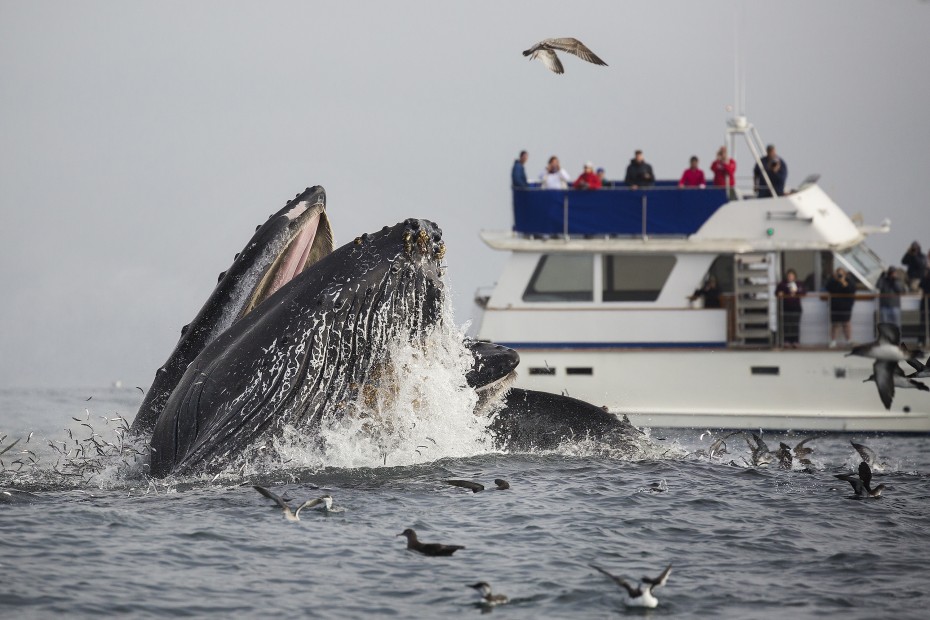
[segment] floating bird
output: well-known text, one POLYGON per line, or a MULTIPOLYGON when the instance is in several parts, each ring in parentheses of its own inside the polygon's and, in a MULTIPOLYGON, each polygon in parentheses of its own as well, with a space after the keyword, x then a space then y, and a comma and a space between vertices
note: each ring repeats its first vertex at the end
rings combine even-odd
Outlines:
POLYGON ((284 499, 269 490, 257 485, 253 485, 254 489, 264 496, 276 502, 282 509, 286 519, 293 522, 300 521, 299 512, 305 508, 311 508, 320 504, 325 506, 324 510, 329 511, 333 510, 332 505, 332 497, 328 494, 312 500, 307 500, 294 510, 290 507, 284 499))
POLYGON ((659 481, 651 483, 649 487, 643 487, 637 490, 639 492, 667 492, 669 487, 665 478, 664 478, 659 481))
POLYGON ((853 474, 835 474, 836 478, 849 482, 854 490, 856 498, 865 495, 872 498, 877 498, 881 496, 882 492, 885 488, 885 484, 880 484, 873 489, 871 486, 872 473, 868 464, 864 461, 859 464, 858 471, 859 475, 858 478, 853 474))
POLYGON ((494 606, 507 603, 509 599, 505 594, 493 594, 490 585, 485 582, 479 582, 474 584, 468 585, 468 587, 475 589, 480 597, 484 606, 494 606))
POLYGON ((884 361, 893 362, 905 361, 914 357, 914 354, 908 351, 906 346, 900 342, 900 329, 897 325, 890 323, 880 323, 876 326, 879 333, 876 341, 855 347, 845 356, 862 356, 884 361))
POLYGON ((562 51, 570 53, 584 60, 597 65, 607 66, 607 64, 576 38, 550 38, 539 42, 523 52, 523 56, 529 56, 531 60, 540 59, 547 68, 557 74, 564 74, 563 66, 555 51, 562 51))
POLYGON ((641 584, 635 587, 622 578, 616 576, 596 565, 590 563, 590 566, 607 576, 619 586, 625 589, 629 595, 629 599, 626 605, 639 607, 654 608, 658 605, 658 601, 653 594, 652 590, 664 586, 671 572, 672 565, 670 563, 658 577, 654 578, 645 577, 641 578, 641 584))
MULTIPOLYGON (((485 490, 485 486, 476 482, 464 480, 443 480, 444 483, 463 488, 468 489, 475 493, 485 490)), ((494 490, 506 490, 510 489, 510 485, 506 480, 500 479, 494 479, 496 486, 494 490)))
POLYGON ((455 551, 466 548, 464 546, 454 545, 448 545, 436 543, 423 543, 418 540, 416 533, 413 529, 408 528, 396 536, 405 536, 407 539, 407 549, 417 551, 428 556, 451 556, 455 551))

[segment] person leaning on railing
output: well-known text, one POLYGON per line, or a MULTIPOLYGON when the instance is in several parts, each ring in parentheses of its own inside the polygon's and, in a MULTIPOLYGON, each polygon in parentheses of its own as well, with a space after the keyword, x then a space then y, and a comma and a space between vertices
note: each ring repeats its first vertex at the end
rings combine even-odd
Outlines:
POLYGON ((802 284, 797 281, 797 275, 794 269, 788 269, 785 274, 785 279, 776 286, 776 293, 781 303, 782 310, 783 338, 786 348, 797 348, 799 342, 800 324, 802 311, 801 298, 806 292, 802 284))
POLYGON ((570 180, 570 176, 560 165, 558 157, 552 156, 549 160, 547 167, 540 175, 541 187, 544 189, 566 189, 570 180))
POLYGON ((601 179, 594 171, 593 163, 589 162, 585 163, 582 174, 575 181, 572 186, 573 189, 588 190, 595 190, 601 188, 601 179))
POLYGON ((522 150, 517 158, 514 162, 512 169, 512 187, 517 188, 525 188, 529 186, 528 180, 526 175, 525 166, 528 159, 528 154, 526 150, 522 150))
POLYGON ((704 173, 699 166, 699 161, 697 156, 691 156, 689 168, 684 171, 678 185, 679 188, 706 188, 706 181, 704 173))
POLYGON ((827 282, 825 288, 830 295, 829 300, 830 309, 831 337, 830 348, 836 347, 838 334, 842 331, 847 344, 851 342, 851 321, 852 308, 855 300, 856 284, 851 281, 845 269, 839 267, 827 282))
POLYGON ((655 176, 651 165, 645 162, 642 150, 636 150, 633 158, 627 168, 625 179, 625 183, 632 189, 637 189, 641 186, 646 187, 655 185, 655 176))

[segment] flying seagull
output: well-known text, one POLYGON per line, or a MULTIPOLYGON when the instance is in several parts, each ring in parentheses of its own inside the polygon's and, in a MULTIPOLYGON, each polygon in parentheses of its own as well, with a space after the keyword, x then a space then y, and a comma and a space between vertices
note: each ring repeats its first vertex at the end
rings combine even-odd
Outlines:
POLYGON ((626 603, 630 606, 653 608, 657 607, 658 601, 652 593, 652 589, 664 586, 670 574, 672 567, 670 563, 660 575, 654 578, 644 577, 641 580, 641 584, 634 587, 630 583, 623 579, 610 573, 604 569, 591 563, 590 566, 607 576, 616 584, 626 590, 630 598, 626 603))
POLYGON ((564 74, 563 65, 556 54, 556 50, 567 52, 596 65, 607 66, 605 62, 576 38, 552 38, 541 41, 523 52, 523 56, 529 56, 531 60, 540 59, 547 68, 557 74, 564 74))

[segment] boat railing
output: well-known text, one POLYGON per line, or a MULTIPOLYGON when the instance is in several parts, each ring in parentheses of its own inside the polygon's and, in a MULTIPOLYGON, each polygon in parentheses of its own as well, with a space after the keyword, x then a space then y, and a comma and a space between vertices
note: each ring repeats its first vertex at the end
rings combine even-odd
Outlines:
MULTIPOLYGON (((799 347, 813 347, 832 346, 843 348, 874 339, 876 332, 875 326, 881 321, 880 298, 891 296, 874 294, 838 295, 834 296, 854 299, 849 322, 851 334, 847 342, 842 326, 834 331, 830 305, 831 294, 814 292, 801 296, 802 310, 799 323, 798 343, 799 347)), ((930 341, 930 299, 917 294, 900 295, 900 322, 902 341, 910 345, 923 346, 930 341)), ((786 347, 786 325, 783 298, 777 298, 778 319, 774 333, 774 346, 786 347)))
POLYGON ((514 233, 527 236, 607 236, 645 238, 652 236, 673 237, 685 237, 694 233, 729 199, 729 191, 724 187, 679 188, 676 180, 658 180, 654 186, 633 188, 622 182, 609 181, 607 186, 596 190, 544 189, 535 184, 525 188, 513 188, 514 233))

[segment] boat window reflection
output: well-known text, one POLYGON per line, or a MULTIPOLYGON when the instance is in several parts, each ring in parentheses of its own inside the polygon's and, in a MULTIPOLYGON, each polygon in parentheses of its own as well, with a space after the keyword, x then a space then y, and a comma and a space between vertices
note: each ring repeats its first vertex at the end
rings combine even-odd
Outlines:
POLYGON ((549 254, 541 257, 530 282, 523 295, 523 301, 532 302, 573 301, 593 301, 593 254, 549 254))
POLYGON ((603 300, 628 302, 655 301, 658 297, 676 262, 675 255, 633 255, 609 254, 603 256, 603 300))

